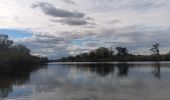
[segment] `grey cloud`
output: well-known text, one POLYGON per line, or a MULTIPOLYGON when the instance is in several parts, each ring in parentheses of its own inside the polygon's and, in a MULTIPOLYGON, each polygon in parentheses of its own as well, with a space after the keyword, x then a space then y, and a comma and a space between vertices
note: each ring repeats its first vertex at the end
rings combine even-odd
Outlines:
MULTIPOLYGON (((131 26, 127 26, 122 28, 116 29, 107 29, 99 31, 99 33, 89 33, 87 32, 82 34, 74 32, 63 32, 59 34, 63 34, 60 36, 55 36, 47 34, 36 34, 31 38, 26 39, 22 41, 23 40, 19 40, 18 43, 23 43, 23 44, 28 46, 34 53, 40 53, 46 55, 51 58, 58 58, 72 54, 76 54, 88 51, 95 48, 102 46, 109 47, 122 46, 126 46, 129 50, 131 52, 139 53, 143 52, 145 54, 149 53, 149 49, 152 45, 153 44, 157 42, 161 44, 161 48, 165 48, 169 47, 170 41, 169 39, 170 35, 170 30, 168 27, 167 29, 154 27, 145 26, 137 25, 133 25, 131 26), (71 42, 76 39, 78 39, 78 44, 71 42), (127 37, 129 41, 130 39, 130 42, 126 41, 127 37)), ((168 51, 161 51, 162 53, 166 53, 168 51)))
POLYGON ((64 37, 59 37, 46 34, 34 34, 34 36, 32 37, 19 39, 15 41, 18 43, 20 43, 25 45, 29 47, 34 54, 38 54, 42 55, 47 56, 51 59, 52 57, 56 58, 59 58, 65 55, 65 56, 68 55, 69 55, 67 49, 67 45, 68 45, 72 42, 69 42, 69 40, 62 38, 64 37), (55 54, 55 57, 54 56, 55 54))
POLYGON ((135 0, 137 1, 133 1, 135 2, 131 4, 130 3, 129 8, 135 9, 133 10, 145 11, 156 7, 160 7, 164 5, 165 4, 157 3, 156 3, 152 0, 141 0, 143 1, 139 0, 135 0))
POLYGON ((35 8, 39 7, 42 11, 44 13, 50 16, 55 17, 60 17, 67 18, 71 17, 76 18, 82 18, 86 15, 85 14, 80 12, 74 11, 75 12, 71 11, 68 11, 63 9, 59 9, 55 7, 51 4, 47 2, 39 2, 36 4, 32 4, 32 6, 30 7, 35 8))
POLYGON ((82 19, 68 18, 64 18, 66 19, 56 20, 50 20, 54 22, 58 22, 69 25, 85 25, 90 24, 89 21, 88 23, 86 19, 82 19))
POLYGON ((65 40, 67 39, 65 39, 62 37, 51 36, 46 34, 47 35, 36 34, 35 36, 34 34, 34 38, 30 41, 32 41, 32 43, 41 43, 39 44, 43 43, 56 44, 63 44, 61 43, 65 44, 69 42, 65 40))
POLYGON ((61 0, 61 1, 66 3, 69 4, 76 5, 76 3, 74 1, 70 0, 61 0))
MULTIPOLYGON (((169 41, 170 33, 169 35, 170 31, 167 27, 167 29, 155 27, 143 26, 143 27, 140 25, 135 25, 131 26, 127 26, 123 28, 119 29, 113 29, 103 30, 99 31, 102 33, 99 33, 93 36, 89 37, 90 39, 87 41, 85 41, 83 40, 84 43, 82 44, 86 47, 98 47, 102 46, 109 47, 122 46, 126 46, 130 51, 134 51, 140 53, 142 53, 141 52, 145 54, 149 53, 149 49, 153 44, 157 42, 161 44, 161 48, 166 48, 170 46, 170 39, 169 41), (147 50, 143 52, 142 50, 147 50), (123 30, 125 31, 120 31, 123 30)), ((168 51, 163 51, 160 53, 165 53, 168 51)))
POLYGON ((121 23, 121 21, 119 20, 113 20, 106 22, 109 24, 114 24, 121 23))
POLYGON ((144 11, 149 10, 153 8, 165 6, 166 4, 160 1, 150 0, 93 0, 94 4, 97 4, 93 7, 97 10, 95 11, 104 11, 104 12, 112 10, 123 9, 131 9, 140 11, 144 11))
POLYGON ((33 37, 32 37, 17 39, 16 42, 19 43, 23 44, 27 46, 31 49, 32 53, 37 54, 48 56, 51 59, 56 59, 61 58, 61 57, 70 55, 70 52, 83 51, 84 49, 79 50, 81 49, 73 50, 73 51, 70 49, 67 48, 71 48, 73 49, 72 47, 73 43, 72 45, 72 40, 79 38, 80 38, 86 35, 87 34, 84 34, 82 35, 77 32, 71 31, 73 32, 63 32, 57 33, 62 35, 58 36, 57 36, 53 34, 54 35, 51 35, 47 33, 42 33, 34 34, 33 37))
MULTIPOLYGON (((72 25, 88 25, 86 24, 96 25, 93 23, 88 22, 94 20, 94 19, 89 17, 85 17, 85 14, 81 12, 73 11, 69 11, 62 9, 58 9, 51 4, 47 2, 37 2, 36 4, 32 4, 32 6, 30 7, 35 8, 39 7, 42 11, 44 13, 48 15, 56 18, 60 18, 60 21, 59 19, 55 20, 57 19, 50 20, 54 22, 59 22, 63 24, 72 25)), ((65 0, 65 2, 68 1, 68 0, 65 0)), ((69 0, 70 1, 71 4, 71 1, 69 0)))
POLYGON ((100 43, 96 42, 88 42, 84 44, 91 47, 96 47, 100 45, 100 43))

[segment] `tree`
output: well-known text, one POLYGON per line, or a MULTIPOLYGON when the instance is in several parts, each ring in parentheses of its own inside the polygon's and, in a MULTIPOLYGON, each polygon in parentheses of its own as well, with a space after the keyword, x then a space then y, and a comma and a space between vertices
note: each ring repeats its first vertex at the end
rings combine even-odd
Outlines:
POLYGON ((159 43, 155 43, 150 50, 155 56, 156 59, 154 60, 159 61, 160 59, 159 55, 160 56, 159 50, 160 44, 159 43))
POLYGON ((0 50, 4 50, 9 48, 13 46, 13 41, 11 39, 10 41, 8 35, 0 34, 0 50))
POLYGON ((30 54, 30 49, 23 45, 19 44, 14 44, 14 42, 13 41, 9 39, 8 35, 0 34, 0 68, 2 64, 3 65, 26 65, 30 64, 29 65, 44 63, 48 62, 48 59, 46 57, 42 57, 34 56, 30 54))
POLYGON ((159 43, 155 43, 150 50, 154 55, 159 55, 159 50, 160 44, 159 43))
POLYGON ((123 47, 116 47, 118 57, 119 56, 124 56, 128 55, 128 51, 127 48, 123 47))
POLYGON ((110 56, 111 52, 111 51, 108 50, 110 49, 103 47, 101 47, 95 50, 96 56, 102 57, 106 57, 110 56))
POLYGON ((28 55, 30 54, 30 48, 29 50, 26 46, 19 44, 14 46, 15 50, 17 50, 17 52, 21 54, 28 55))

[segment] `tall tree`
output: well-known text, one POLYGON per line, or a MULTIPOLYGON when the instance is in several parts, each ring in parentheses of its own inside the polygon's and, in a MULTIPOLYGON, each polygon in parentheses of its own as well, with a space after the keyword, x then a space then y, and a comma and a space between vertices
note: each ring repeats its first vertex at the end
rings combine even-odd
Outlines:
POLYGON ((160 60, 160 49, 159 51, 160 44, 159 43, 155 43, 150 50, 155 56, 155 60, 158 61, 160 60))
POLYGON ((159 55, 160 51, 159 50, 160 44, 159 43, 155 43, 150 50, 154 55, 159 55))

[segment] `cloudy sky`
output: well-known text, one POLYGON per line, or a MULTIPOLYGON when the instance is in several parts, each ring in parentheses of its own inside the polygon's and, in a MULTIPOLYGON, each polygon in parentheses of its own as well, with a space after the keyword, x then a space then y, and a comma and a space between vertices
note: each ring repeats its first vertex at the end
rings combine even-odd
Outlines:
POLYGON ((165 53, 170 51, 170 1, 168 0, 0 0, 0 33, 8 34, 16 43, 24 44, 30 48, 33 54, 37 54, 47 56, 50 58, 56 59, 64 56, 73 55, 88 51, 102 46, 107 47, 126 46, 131 53, 140 54, 149 54, 149 49, 153 44, 157 42, 161 44, 161 53, 165 53))

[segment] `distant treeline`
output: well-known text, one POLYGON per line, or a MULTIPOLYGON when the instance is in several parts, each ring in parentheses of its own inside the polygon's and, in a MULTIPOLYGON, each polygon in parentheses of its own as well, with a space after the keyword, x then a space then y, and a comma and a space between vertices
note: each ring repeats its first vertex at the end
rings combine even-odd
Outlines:
POLYGON ((136 55, 129 53, 129 52, 126 47, 116 47, 115 50, 115 52, 112 48, 108 49, 110 48, 101 47, 97 49, 93 50, 91 50, 91 51, 87 53, 83 53, 75 56, 64 57, 60 59, 59 59, 55 61, 62 62, 104 62, 121 61, 121 62, 128 61, 170 61, 170 53, 165 54, 161 55, 159 53, 159 44, 157 43, 155 44, 154 44, 152 48, 149 50, 154 54, 150 55, 136 55))
POLYGON ((29 66, 41 64, 48 62, 48 58, 46 57, 41 57, 35 56, 30 53, 30 48, 29 50, 26 46, 19 44, 15 44, 14 41, 10 40, 9 39, 8 35, 0 34, 0 68, 8 66, 23 66, 23 67, 27 66, 31 65, 29 66))

